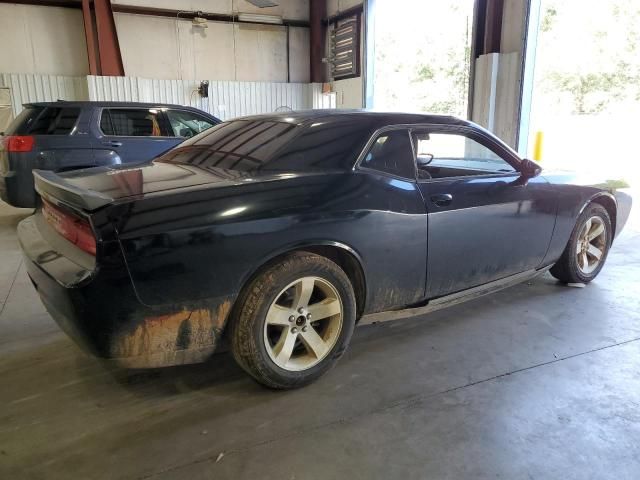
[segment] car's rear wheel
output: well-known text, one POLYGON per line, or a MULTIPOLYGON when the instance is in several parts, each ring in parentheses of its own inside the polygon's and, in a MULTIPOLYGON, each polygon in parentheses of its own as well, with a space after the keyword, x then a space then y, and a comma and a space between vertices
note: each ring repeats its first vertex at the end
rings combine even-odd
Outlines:
POLYGON ((255 277, 241 295, 232 322, 232 351, 237 362, 260 383, 272 388, 284 389, 300 387, 314 381, 332 367, 345 350, 353 331, 356 313, 355 297, 348 277, 335 263, 323 257, 307 252, 296 252, 269 266, 255 277))
POLYGON ((568 283, 588 283, 596 277, 604 265, 612 239, 611 221, 608 213, 605 208, 598 204, 591 204, 584 209, 580 216, 573 231, 567 246, 561 258, 550 270, 551 274, 560 281, 568 283))

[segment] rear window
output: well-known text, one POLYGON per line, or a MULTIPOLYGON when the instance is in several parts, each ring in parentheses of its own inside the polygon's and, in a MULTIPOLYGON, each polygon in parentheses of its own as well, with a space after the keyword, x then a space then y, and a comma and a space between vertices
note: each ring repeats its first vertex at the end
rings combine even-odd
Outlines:
POLYGON ((165 162, 196 165, 206 168, 218 168, 242 171, 265 170, 282 171, 342 168, 352 166, 358 154, 368 139, 372 128, 368 122, 351 122, 333 121, 327 125, 320 122, 305 126, 301 126, 284 122, 261 120, 239 120, 223 123, 183 143, 158 159, 165 162))
POLYGON ((7 135, 23 135, 27 134, 30 126, 35 120, 38 115, 42 112, 43 108, 32 108, 25 108, 11 123, 4 133, 7 135))
POLYGON ((159 112, 155 109, 106 109, 102 110, 100 122, 100 128, 105 135, 112 136, 163 136, 160 125, 159 112))
POLYGON ((5 133, 9 135, 66 135, 72 132, 77 122, 80 112, 80 108, 38 107, 26 107, 12 123, 5 133))

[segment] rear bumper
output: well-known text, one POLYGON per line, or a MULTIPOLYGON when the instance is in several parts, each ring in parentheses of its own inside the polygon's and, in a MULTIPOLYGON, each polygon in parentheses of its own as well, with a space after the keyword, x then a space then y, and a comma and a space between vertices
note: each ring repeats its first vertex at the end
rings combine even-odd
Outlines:
POLYGON ((25 259, 27 271, 46 309, 63 331, 88 353, 104 359, 108 359, 125 368, 151 368, 201 362, 208 358, 217 348, 231 303, 229 299, 218 299, 196 304, 186 304, 152 307, 142 304, 137 298, 124 264, 115 256, 108 261, 109 267, 87 268, 86 262, 73 262, 65 253, 66 249, 74 246, 59 237, 55 238, 40 215, 36 214, 22 221, 18 226, 18 235, 25 259))

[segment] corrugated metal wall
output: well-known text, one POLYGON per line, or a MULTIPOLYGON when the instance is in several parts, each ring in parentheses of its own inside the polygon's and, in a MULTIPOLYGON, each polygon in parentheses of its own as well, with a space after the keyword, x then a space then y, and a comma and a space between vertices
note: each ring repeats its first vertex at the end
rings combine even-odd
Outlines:
POLYGON ((20 74, 0 74, 0 86, 10 87, 14 114, 17 115, 22 109, 22 104, 37 101, 74 100, 129 101, 170 103, 193 106, 209 112, 224 120, 240 116, 278 111, 297 110, 316 108, 335 108, 335 100, 329 95, 324 95, 320 84, 252 82, 220 81, 209 81, 209 98, 201 98, 197 92, 198 82, 186 80, 170 80, 148 79, 133 77, 110 77, 92 76, 72 77, 48 75, 20 74))
POLYGON ((0 74, 0 87, 9 87, 14 117, 23 109, 22 105, 26 103, 40 101, 71 100, 89 100, 87 84, 85 77, 78 77, 51 75, 19 74, 0 74))
POLYGON ((87 76, 90 100, 115 100, 170 103, 193 106, 209 112, 224 120, 240 116, 278 111, 309 109, 322 102, 317 100, 316 95, 322 96, 320 87, 314 84, 222 81, 209 81, 209 98, 201 98, 197 92, 199 82, 184 80, 162 80, 131 77, 107 77, 87 76))

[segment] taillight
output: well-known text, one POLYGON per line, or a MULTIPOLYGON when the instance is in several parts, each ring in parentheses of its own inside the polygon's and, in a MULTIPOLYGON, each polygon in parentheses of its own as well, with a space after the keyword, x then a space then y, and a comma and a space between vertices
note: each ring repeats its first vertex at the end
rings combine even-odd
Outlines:
POLYGON ((35 141, 33 136, 10 135, 3 138, 4 149, 8 152, 14 153, 23 152, 28 152, 32 151, 35 141))
POLYGON ((42 212, 45 219, 58 233, 84 251, 92 255, 96 255, 96 240, 90 225, 88 221, 65 212, 43 199, 43 205, 42 212))

